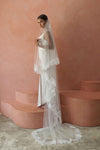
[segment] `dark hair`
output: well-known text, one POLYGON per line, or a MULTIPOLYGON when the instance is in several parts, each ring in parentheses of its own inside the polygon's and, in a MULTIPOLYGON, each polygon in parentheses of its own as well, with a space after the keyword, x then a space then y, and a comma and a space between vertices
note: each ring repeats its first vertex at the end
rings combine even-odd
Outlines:
POLYGON ((48 18, 45 14, 42 14, 36 18, 38 19, 42 19, 46 21, 48 20, 48 18))

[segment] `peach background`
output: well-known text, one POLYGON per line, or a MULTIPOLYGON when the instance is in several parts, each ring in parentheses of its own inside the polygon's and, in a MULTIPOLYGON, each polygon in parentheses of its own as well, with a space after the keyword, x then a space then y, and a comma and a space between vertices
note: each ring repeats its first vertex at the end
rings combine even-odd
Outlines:
POLYGON ((33 91, 38 88, 38 83, 35 88, 36 81, 34 79, 39 77, 34 73, 33 66, 34 62, 33 57, 34 59, 34 40, 38 35, 40 29, 36 19, 39 14, 45 13, 49 18, 51 23, 58 52, 61 64, 57 66, 58 74, 59 88, 60 90, 67 89, 80 89, 80 80, 100 80, 100 66, 99 68, 100 60, 100 1, 94 0, 61 0, 27 0, 29 1, 23 0, 0 0, 0 99, 6 99, 8 100, 15 99, 15 94, 16 90, 33 91))

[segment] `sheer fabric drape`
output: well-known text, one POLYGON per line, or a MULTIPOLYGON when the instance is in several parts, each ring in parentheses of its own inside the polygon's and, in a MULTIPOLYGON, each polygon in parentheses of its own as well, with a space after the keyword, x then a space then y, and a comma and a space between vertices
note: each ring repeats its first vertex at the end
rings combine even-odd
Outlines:
POLYGON ((59 92, 58 81, 58 77, 57 70, 56 66, 60 64, 60 62, 57 51, 56 46, 53 35, 51 27, 49 20, 46 23, 45 27, 43 30, 43 32, 39 38, 40 38, 40 45, 44 46, 44 48, 38 47, 37 46, 35 50, 34 61, 34 71, 42 77, 43 77, 44 81, 45 81, 42 87, 43 88, 45 89, 44 93, 46 94, 42 95, 42 99, 45 101, 44 112, 43 124, 43 128, 37 129, 32 132, 32 135, 35 140, 40 144, 43 145, 58 144, 69 143, 73 141, 78 141, 81 137, 82 136, 80 130, 73 125, 66 123, 62 124, 62 116, 61 109, 59 92), (44 35, 45 33, 49 33, 50 38, 53 45, 51 49, 48 41, 44 35))

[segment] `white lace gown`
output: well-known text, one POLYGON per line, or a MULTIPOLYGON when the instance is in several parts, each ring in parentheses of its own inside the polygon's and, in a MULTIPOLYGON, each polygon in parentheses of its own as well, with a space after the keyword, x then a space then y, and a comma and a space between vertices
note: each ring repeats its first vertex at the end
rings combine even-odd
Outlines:
POLYGON ((38 97, 38 105, 36 106, 39 106, 46 103, 48 99, 49 94, 51 97, 53 95, 50 95, 52 93, 49 93, 51 88, 52 92, 53 92, 53 90, 55 90, 56 83, 55 76, 56 76, 55 73, 56 66, 52 66, 49 68, 45 71, 44 71, 40 74, 39 81, 38 97), (50 73, 52 73, 52 77, 50 80, 49 76, 50 78, 50 73), (55 86, 51 86, 51 84, 55 84, 55 86))
MULTIPOLYGON (((56 69, 56 66, 54 65, 50 67, 47 69, 46 68, 47 63, 49 58, 49 50, 47 49, 43 49, 45 48, 38 47, 39 55, 39 57, 41 61, 41 63, 43 70, 39 77, 39 82, 38 97, 38 105, 36 106, 41 106, 41 105, 46 103, 48 95, 50 91, 50 85, 52 84, 48 84, 48 78, 52 76, 52 81, 50 79, 50 83, 51 82, 55 82, 56 72, 55 73, 56 69)), ((38 38, 43 40, 43 42, 47 42, 46 41, 43 37, 44 33, 42 33, 38 38)))
MULTIPOLYGON (((43 106, 45 106, 44 121, 44 128, 37 129, 32 132, 32 135, 33 137, 39 144, 44 145, 59 144, 75 142, 75 141, 78 142, 78 141, 82 136, 80 130, 76 127, 75 126, 68 123, 66 123, 62 124, 61 110, 60 108, 59 101, 59 97, 57 81, 56 66, 54 61, 52 61, 54 65, 50 65, 49 61, 50 51, 49 49, 45 49, 40 47, 38 47, 38 51, 39 57, 41 61, 41 70, 42 70, 39 77, 39 81, 38 98, 38 102, 37 106, 47 103, 48 104, 43 106)), ((43 40, 43 42, 47 44, 46 42, 47 42, 43 37, 44 33, 42 33, 38 38, 43 40)))

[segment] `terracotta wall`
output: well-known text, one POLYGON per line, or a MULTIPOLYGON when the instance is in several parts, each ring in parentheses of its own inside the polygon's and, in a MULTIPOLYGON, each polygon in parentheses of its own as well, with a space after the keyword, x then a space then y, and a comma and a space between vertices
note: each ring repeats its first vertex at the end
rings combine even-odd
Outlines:
POLYGON ((51 0, 0 0, 0 99, 15 99, 15 90, 29 91, 33 91, 38 88, 38 84, 36 85, 35 77, 39 78, 34 72, 33 68, 34 60, 33 61, 34 53, 34 40, 38 35, 40 29, 36 19, 38 15, 43 13, 47 14, 49 18, 51 23, 58 52, 61 64, 57 67, 58 73, 59 89, 63 90, 64 89, 78 89, 80 86, 80 80, 100 80, 100 71, 99 67, 100 61, 100 1, 96 0, 51 0))

